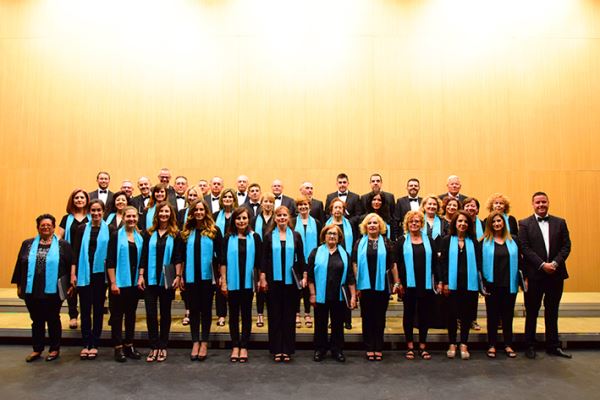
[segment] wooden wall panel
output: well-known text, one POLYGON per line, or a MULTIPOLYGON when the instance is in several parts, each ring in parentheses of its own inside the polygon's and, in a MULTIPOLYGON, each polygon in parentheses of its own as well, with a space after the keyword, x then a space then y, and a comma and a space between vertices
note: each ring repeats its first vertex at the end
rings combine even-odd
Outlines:
POLYGON ((33 1, 0 1, 0 171, 5 190, 0 191, 0 208, 7 217, 0 236, 0 286, 8 286, 20 241, 34 234, 34 217, 48 211, 61 218, 69 192, 78 185, 92 190, 97 170, 110 170, 113 190, 124 180, 147 175, 154 181, 160 167, 167 166, 193 181, 219 174, 230 187, 241 172, 268 189, 273 178, 283 178, 287 193, 296 197, 301 181, 312 180, 318 199, 333 190, 336 173, 348 172, 353 192, 365 193, 371 172, 382 172, 385 189, 402 196, 407 178, 420 177, 423 194, 444 192, 447 175, 460 174, 465 192, 485 202, 490 193, 498 191, 511 196, 514 216, 529 216, 531 192, 542 189, 551 195, 551 211, 568 219, 573 242, 567 291, 598 291, 600 255, 594 239, 600 235, 594 205, 600 188, 600 40, 600 4, 595 1, 542 0, 528 2, 504 1, 308 0, 300 3, 289 0, 179 0, 148 2, 105 1, 101 5, 75 0, 33 1))

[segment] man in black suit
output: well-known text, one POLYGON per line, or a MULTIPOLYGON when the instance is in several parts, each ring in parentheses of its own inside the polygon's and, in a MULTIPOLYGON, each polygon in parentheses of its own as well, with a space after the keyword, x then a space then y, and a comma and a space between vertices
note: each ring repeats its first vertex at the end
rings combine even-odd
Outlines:
POLYGON ((184 176, 177 176, 175 179, 174 190, 175 192, 176 210, 178 212, 186 207, 186 200, 185 195, 188 188, 188 179, 184 176))
POLYGON ((144 212, 150 198, 151 192, 151 184, 149 178, 143 176, 138 179, 137 186, 140 194, 136 196, 131 199, 131 203, 138 211, 140 215, 140 219, 144 212))
POLYGON ((390 211, 389 215, 393 217, 395 210, 395 198, 393 194, 382 190, 382 178, 380 174, 376 173, 371 175, 370 180, 371 192, 365 194, 361 196, 361 202, 363 211, 369 209, 367 202, 367 198, 370 193, 380 193, 385 199, 385 203, 389 205, 389 209, 390 211))
POLYGON ((236 192, 237 196, 238 205, 240 206, 245 204, 248 200, 248 194, 247 190, 248 190, 249 179, 248 177, 244 175, 240 175, 236 180, 237 194, 236 192))
POLYGON ((171 174, 169 168, 162 168, 159 172, 158 177, 159 181, 166 186, 167 196, 167 201, 175 208, 177 208, 176 195, 175 189, 170 185, 171 174))
POLYGON ((221 193, 223 189, 223 179, 217 176, 216 176, 211 179, 210 186, 210 193, 204 196, 204 200, 206 201, 210 208, 211 213, 214 213, 220 210, 219 200, 221 193))
POLYGON ((455 198, 458 199, 461 205, 468 196, 460 193, 460 190, 462 186, 459 177, 455 175, 450 175, 447 180, 447 186, 448 192, 439 195, 438 197, 443 200, 447 197, 455 198))
POLYGON ((547 194, 537 191, 532 197, 533 215, 519 222, 519 240, 526 268, 527 283, 528 289, 525 295, 526 317, 525 335, 528 348, 525 355, 529 358, 535 358, 536 354, 535 347, 536 325, 539 310, 543 299, 545 309, 544 316, 545 322, 546 350, 548 354, 571 358, 571 355, 563 351, 560 345, 558 334, 558 315, 560 300, 563 292, 564 280, 568 278, 566 266, 566 260, 570 253, 571 245, 568 228, 565 220, 555 216, 548 215, 549 202, 547 194))
POLYGON ((302 183, 299 189, 301 195, 307 198, 310 202, 310 210, 309 214, 318 221, 322 224, 326 221, 323 220, 325 219, 323 202, 319 200, 313 198, 314 188, 313 184, 307 181, 302 183))
POLYGON ((262 211, 260 206, 261 188, 258 183, 253 183, 248 186, 248 192, 247 201, 242 205, 250 211, 250 217, 255 218, 262 211))
POLYGON ((88 193, 90 200, 99 199, 107 206, 111 204, 114 193, 109 190, 108 187, 110 183, 110 176, 108 172, 102 171, 97 174, 97 179, 98 189, 88 193))
POLYGON ((360 215, 363 213, 359 195, 348 190, 349 182, 348 176, 344 173, 339 173, 336 178, 336 182, 338 189, 336 192, 328 194, 326 198, 325 209, 326 219, 331 215, 330 206, 331 204, 337 197, 344 201, 346 205, 345 209, 346 217, 349 218, 360 215))
POLYGON ((274 209, 282 205, 287 207, 290 211, 290 216, 295 217, 297 213, 296 209, 295 202, 292 198, 283 194, 283 189, 284 187, 282 181, 278 179, 275 179, 272 184, 271 188, 272 192, 275 196, 275 200, 274 209))
POLYGON ((419 210, 422 199, 423 198, 418 196, 420 188, 420 181, 416 178, 412 178, 407 181, 407 191, 408 195, 400 198, 398 200, 395 207, 395 212, 394 219, 400 228, 399 232, 403 232, 403 225, 404 217, 408 211, 419 210))

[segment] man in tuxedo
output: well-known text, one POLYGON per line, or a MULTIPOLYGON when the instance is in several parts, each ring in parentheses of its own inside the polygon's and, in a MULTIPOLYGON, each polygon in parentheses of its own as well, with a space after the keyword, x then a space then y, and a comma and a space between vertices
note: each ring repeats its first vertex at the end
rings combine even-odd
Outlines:
POLYGON ((295 201, 290 197, 283 194, 284 187, 282 181, 278 179, 275 179, 272 184, 271 188, 273 193, 275 197, 274 209, 282 205, 287 207, 290 211, 290 216, 295 218, 297 211, 296 213, 295 201))
POLYGON ((143 176, 138 179, 137 185, 140 195, 136 196, 131 199, 131 204, 137 209, 140 216, 139 219, 140 221, 150 198, 151 192, 151 184, 149 178, 143 176))
POLYGON ((120 190, 124 192, 129 200, 131 200, 133 195, 133 190, 134 190, 132 181, 128 180, 124 180, 121 185, 120 190))
POLYGON ((447 193, 440 194, 438 197, 443 201, 447 197, 455 198, 458 199, 461 205, 468 196, 460 193, 460 190, 462 186, 459 177, 455 175, 452 175, 447 178, 447 189, 448 189, 447 193))
POLYGON ((244 175, 239 175, 236 180, 237 194, 238 205, 240 206, 246 203, 248 199, 248 191, 247 193, 248 187, 249 179, 248 177, 244 175))
POLYGON ((99 199, 107 206, 111 204, 114 193, 109 190, 108 187, 110 183, 110 176, 108 172, 102 171, 97 174, 97 179, 98 189, 88 193, 90 200, 99 199))
POLYGON ((216 176, 211 179, 210 186, 210 193, 204 196, 204 200, 206 201, 210 208, 211 213, 214 213, 220 210, 219 200, 221 193, 223 189, 223 179, 217 176, 216 176))
POLYGON ((381 175, 377 173, 371 175, 370 180, 371 192, 365 194, 361 196, 361 201, 363 212, 368 209, 367 200, 369 193, 380 193, 385 199, 385 203, 388 204, 390 212, 389 215, 392 216, 394 215, 395 207, 395 198, 393 194, 382 190, 382 183, 383 183, 381 175))
POLYGON ((564 219, 548 214, 549 202, 548 196, 543 192, 536 192, 532 197, 533 215, 520 221, 518 238, 526 267, 525 271, 528 290, 525 294, 526 317, 525 332, 527 347, 526 356, 534 359, 536 355, 535 344, 536 328, 538 313, 543 299, 545 309, 544 313, 546 342, 546 353, 571 359, 571 355, 563 351, 560 345, 558 333, 558 315, 560 300, 563 292, 564 280, 568 278, 566 262, 571 250, 571 243, 567 225, 564 219))
POLYGON ((248 193, 247 200, 242 206, 246 207, 249 210, 251 218, 255 218, 261 211, 260 205, 261 189, 260 185, 257 183, 251 183, 248 188, 248 193))
POLYGON ((197 185, 199 188, 201 192, 201 196, 203 197, 209 194, 210 190, 210 186, 207 180, 203 179, 200 179, 197 185))
POLYGON ((186 176, 177 176, 175 180, 174 190, 175 192, 176 207, 176 211, 178 212, 186 207, 186 200, 185 195, 188 188, 188 182, 186 176))
POLYGON ((301 195, 307 198, 310 202, 310 215, 322 224, 324 223, 325 218, 323 202, 319 200, 313 198, 314 188, 313 184, 307 181, 302 183, 299 189, 301 195))
POLYGON ((407 196, 402 197, 398 199, 395 208, 395 213, 394 218, 396 222, 400 228, 399 232, 403 232, 403 225, 404 217, 408 211, 414 211, 419 210, 422 199, 423 198, 418 196, 420 188, 420 181, 416 178, 412 178, 407 181, 407 196))
POLYGON ((159 181, 166 186, 167 197, 167 201, 175 208, 177 207, 176 200, 176 193, 174 188, 170 184, 171 174, 169 168, 162 168, 159 172, 158 177, 159 181))
POLYGON ((339 173, 336 178, 336 183, 338 190, 332 193, 328 194, 326 198, 325 209, 326 219, 331 215, 330 207, 331 203, 337 198, 339 198, 346 203, 345 209, 346 217, 349 218, 360 215, 363 213, 359 195, 348 190, 349 182, 348 176, 344 173, 339 173))

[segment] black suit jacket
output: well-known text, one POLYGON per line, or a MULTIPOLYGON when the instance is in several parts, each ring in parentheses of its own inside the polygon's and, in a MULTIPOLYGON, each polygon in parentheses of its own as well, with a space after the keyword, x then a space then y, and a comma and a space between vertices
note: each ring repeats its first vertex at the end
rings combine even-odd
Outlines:
MULTIPOLYGON (((388 192, 383 191, 379 192, 384 196, 386 204, 388 205, 390 213, 389 212, 390 217, 394 216, 395 214, 395 198, 393 194, 388 192)), ((368 208, 367 203, 367 199, 368 195, 373 192, 369 192, 369 193, 364 194, 360 197, 363 213, 364 211, 365 213, 368 208)))
POLYGON ((250 218, 251 220, 255 218, 256 216, 262 212, 262 209, 260 205, 256 208, 256 212, 254 212, 254 208, 253 208, 249 199, 248 197, 247 200, 244 204, 241 205, 241 206, 246 208, 249 210, 250 218))
MULTIPOLYGON (((393 216, 395 220, 401 231, 403 230, 402 226, 403 224, 404 218, 407 212, 411 210, 409 198, 408 196, 404 196, 397 200, 393 216)), ((423 199, 422 197, 418 197, 418 201, 419 207, 423 199)))
MULTIPOLYGON (((113 200, 114 193, 112 191, 108 190, 107 191, 107 199, 105 205, 107 207, 111 205, 113 200)), ((99 197, 99 189, 96 190, 88 193, 90 200, 98 199, 99 197)))
POLYGON ((571 247, 571 243, 569 233, 565 219, 549 215, 549 254, 547 254, 543 237, 535 214, 519 221, 519 240, 529 279, 533 279, 540 280, 546 278, 563 279, 567 279, 568 275, 566 265, 566 260, 570 253, 571 247), (554 262, 558 264, 556 272, 550 275, 539 268, 545 262, 554 262))
MULTIPOLYGON (((458 198, 461 204, 462 206, 462 204, 469 196, 459 193, 458 196, 458 198)), ((450 195, 447 193, 443 193, 438 196, 442 201, 447 197, 450 195)))
POLYGON ((211 213, 214 213, 220 210, 213 210, 212 203, 212 193, 208 193, 210 194, 205 195, 203 199, 206 201, 210 209, 211 213))
MULTIPOLYGON (((346 200, 346 217, 351 218, 362 214, 363 210, 361 204, 359 195, 355 193, 349 191, 346 200)), ((337 191, 327 195, 325 206, 325 220, 330 216, 330 206, 333 201, 339 196, 337 191)))
POLYGON ((296 209, 295 202, 292 198, 283 194, 282 193, 281 205, 286 206, 290 211, 290 217, 295 217, 297 213, 296 209))
POLYGON ((130 203, 132 206, 136 207, 141 218, 145 211, 144 199, 142 195, 141 194, 131 198, 130 203))
POLYGON ((323 224, 325 219, 325 216, 323 202, 319 200, 317 200, 313 198, 310 203, 310 210, 309 214, 317 221, 323 224))

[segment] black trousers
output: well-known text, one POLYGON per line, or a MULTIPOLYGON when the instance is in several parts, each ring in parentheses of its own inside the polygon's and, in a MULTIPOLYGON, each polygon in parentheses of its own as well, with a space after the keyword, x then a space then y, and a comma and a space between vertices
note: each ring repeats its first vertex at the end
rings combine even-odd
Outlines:
POLYGON ((536 280, 530 279, 528 283, 528 290, 525 296, 526 316, 525 335, 525 339, 528 346, 533 346, 535 343, 537 316, 543 299, 545 309, 544 314, 545 325, 546 347, 550 349, 555 348, 560 346, 558 334, 558 322, 559 306, 563 291, 564 284, 564 280, 559 278, 550 277, 540 280, 536 280))
POLYGON ((485 297, 488 335, 488 343, 490 347, 497 345, 498 329, 498 320, 502 320, 502 326, 504 342, 504 347, 513 345, 513 324, 514 310, 516 298, 516 294, 511 294, 509 288, 491 287, 487 289, 490 291, 490 295, 485 297))
POLYGON ((428 292, 418 297, 416 289, 415 288, 407 288, 403 300, 404 307, 403 320, 403 327, 407 342, 414 342, 413 330, 414 328, 415 316, 418 320, 419 338, 419 343, 426 343, 427 339, 428 331, 430 324, 430 315, 431 315, 434 302, 434 297, 433 293, 428 292))
POLYGON ((183 301, 185 310, 189 310, 190 309, 188 297, 188 291, 182 291, 180 293, 182 301, 183 301))
POLYGON ((106 298, 106 289, 107 285, 105 281, 105 273, 95 273, 91 275, 90 284, 86 286, 77 288, 79 298, 81 313, 81 330, 83 347, 89 349, 98 347, 100 343, 100 339, 102 331, 104 315, 104 305, 106 298))
POLYGON ((230 291, 228 292, 229 314, 229 327, 232 344, 233 347, 247 348, 251 332, 252 322, 252 302, 254 293, 252 289, 239 289, 241 290, 230 291), (241 322, 242 328, 240 337, 240 329, 239 325, 240 313, 241 315, 241 322))
POLYGON ((294 285, 286 285, 281 282, 272 282, 269 286, 269 290, 267 294, 268 320, 268 325, 269 347, 271 354, 294 354, 295 350, 295 341, 296 335, 295 316, 299 298, 298 295, 298 288, 294 285))
POLYGON ((208 342, 210 334, 212 319, 212 312, 214 285, 211 280, 202 280, 196 283, 186 285, 186 291, 189 304, 190 316, 190 329, 192 342, 208 342), (202 329, 200 337, 200 326, 202 329))
POLYGON ((215 288, 215 297, 216 309, 216 313, 218 317, 223 317, 223 318, 227 316, 227 298, 224 297, 222 293, 219 289, 217 285, 215 288))
POLYGON ((344 327, 343 327, 346 310, 348 309, 343 301, 327 301, 324 303, 316 303, 314 310, 314 344, 315 350, 324 353, 329 349, 334 354, 341 352, 344 346, 344 327), (328 319, 331 318, 331 338, 328 342, 328 319))
POLYGON ((114 346, 127 345, 132 345, 134 336, 136 317, 136 313, 138 302, 138 291, 137 287, 128 287, 126 288, 121 288, 119 296, 110 293, 111 329, 112 342, 114 346), (125 337, 123 340, 123 320, 125 324, 125 337))
POLYGON ((264 310, 265 304, 267 300, 267 294, 263 292, 257 292, 256 295, 256 304, 257 314, 264 314, 264 310))
POLYGON ((310 292, 308 287, 306 287, 299 291, 299 300, 296 311, 299 315, 301 308, 301 301, 303 302, 304 308, 304 313, 305 315, 310 314, 311 307, 310 300, 310 292))
POLYGON ((77 319, 78 315, 79 315, 77 305, 77 296, 70 296, 72 297, 67 297, 68 310, 69 318, 72 319, 77 319))
POLYGON ((448 301, 448 335, 450 344, 457 344, 457 319, 460 320, 461 329, 460 336, 460 344, 467 344, 473 318, 474 312, 473 310, 477 308, 478 302, 478 292, 474 291, 459 290, 455 291, 451 291, 447 299, 448 301))
POLYGON ((26 295, 25 300, 26 306, 29 312, 32 323, 32 342, 34 352, 43 352, 45 345, 45 326, 48 325, 49 345, 49 352, 58 351, 60 347, 62 328, 60 318, 60 311, 62 303, 58 295, 53 295, 43 299, 36 299, 26 295))
POLYGON ((360 299, 362 322, 362 329, 363 341, 367 352, 380 352, 383 350, 385 325, 386 321, 386 314, 389 302, 389 293, 386 291, 362 290, 360 299))
POLYGON ((147 325, 150 348, 154 350, 157 349, 166 349, 168 342, 171 324, 171 307, 175 292, 173 289, 166 289, 160 285, 147 286, 144 292, 147 325), (158 302, 160 307, 160 332, 159 332, 158 309, 158 302))

